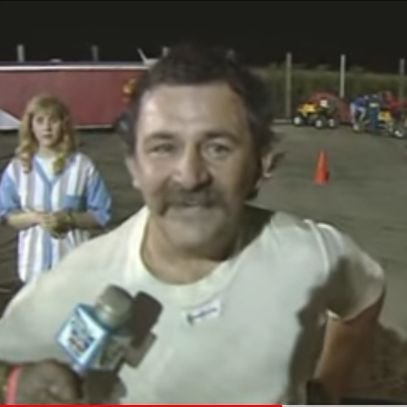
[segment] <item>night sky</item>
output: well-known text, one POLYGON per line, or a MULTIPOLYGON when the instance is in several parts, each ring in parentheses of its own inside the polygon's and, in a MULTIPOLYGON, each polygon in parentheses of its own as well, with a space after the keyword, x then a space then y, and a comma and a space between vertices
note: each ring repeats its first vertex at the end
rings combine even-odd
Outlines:
POLYGON ((339 53, 347 53, 349 65, 356 65, 378 71, 397 72, 399 57, 407 57, 407 2, 380 1, 363 3, 358 1, 347 2, 323 1, 319 2, 273 1, 260 2, 256 1, 166 2, 145 1, 71 2, 58 1, 50 2, 11 2, 1 1, 0 6, 0 61, 12 61, 16 59, 16 43, 25 43, 27 59, 38 61, 59 58, 66 61, 81 61, 90 59, 90 44, 99 44, 101 61, 138 61, 136 47, 142 47, 151 58, 157 55, 163 45, 169 45, 179 42, 198 42, 221 45, 234 48, 245 62, 255 65, 264 65, 274 62, 283 62, 286 51, 292 51, 295 62, 311 66, 325 63, 335 68, 339 65, 339 53), (29 20, 23 21, 27 15, 29 20))

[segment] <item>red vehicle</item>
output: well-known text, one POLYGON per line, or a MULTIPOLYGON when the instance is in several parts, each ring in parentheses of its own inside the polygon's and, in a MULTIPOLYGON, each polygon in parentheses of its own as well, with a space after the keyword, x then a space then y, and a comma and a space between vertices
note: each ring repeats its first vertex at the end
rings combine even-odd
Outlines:
POLYGON ((143 71, 149 67, 145 64, 104 64, 100 63, 84 64, 68 64, 53 63, 49 64, 36 64, 4 65, 0 66, 0 130, 12 130, 18 128, 20 119, 26 104, 31 97, 40 93, 50 93, 60 98, 68 105, 72 112, 74 123, 81 128, 88 128, 109 127, 126 105, 125 88, 130 81, 136 81, 143 71))

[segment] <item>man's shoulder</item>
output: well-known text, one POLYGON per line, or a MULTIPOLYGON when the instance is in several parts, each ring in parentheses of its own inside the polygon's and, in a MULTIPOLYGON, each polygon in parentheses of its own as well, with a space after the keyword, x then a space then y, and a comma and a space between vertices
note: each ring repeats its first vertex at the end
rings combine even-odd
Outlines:
POLYGON ((275 212, 270 212, 269 219, 260 236, 260 239, 277 242, 281 245, 289 246, 294 245, 305 245, 322 248, 321 247, 324 243, 326 233, 330 235, 332 234, 336 237, 341 237, 342 233, 333 226, 327 223, 321 222, 307 218, 304 218, 295 214, 283 211, 277 211, 275 212))
POLYGON ((275 234, 284 234, 288 236, 311 236, 315 234, 319 229, 320 223, 314 220, 306 218, 303 218, 298 215, 291 213, 283 211, 277 211, 270 217, 270 221, 268 225, 270 233, 275 234))
POLYGON ((347 234, 335 226, 324 221, 302 218, 293 214, 285 212, 277 212, 269 222, 268 229, 263 238, 270 244, 272 244, 279 249, 286 249, 288 253, 301 253, 321 257, 330 267, 342 259, 355 254, 356 253, 360 254, 364 251, 358 247, 347 234))

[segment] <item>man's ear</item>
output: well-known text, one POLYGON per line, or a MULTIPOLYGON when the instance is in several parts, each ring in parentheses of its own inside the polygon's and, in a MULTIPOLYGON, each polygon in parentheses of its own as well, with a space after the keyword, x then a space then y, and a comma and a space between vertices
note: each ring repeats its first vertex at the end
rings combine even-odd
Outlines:
POLYGON ((136 161, 134 157, 130 155, 126 155, 125 158, 125 164, 129 173, 131 177, 133 187, 137 189, 141 188, 140 187, 139 178, 139 173, 136 161))
POLYGON ((285 156, 285 152, 279 151, 281 152, 277 152, 271 149, 268 149, 267 151, 263 153, 261 160, 261 177, 264 179, 270 179, 272 176, 274 171, 280 163, 284 157, 285 156))

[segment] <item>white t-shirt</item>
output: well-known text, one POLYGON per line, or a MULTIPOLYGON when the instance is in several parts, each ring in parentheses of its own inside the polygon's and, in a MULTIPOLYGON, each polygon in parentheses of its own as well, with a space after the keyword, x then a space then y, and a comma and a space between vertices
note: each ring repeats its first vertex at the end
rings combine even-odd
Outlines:
MULTIPOLYGON (((253 239, 238 255, 223 262, 208 276, 192 284, 172 285, 159 281, 147 269, 140 258, 140 249, 149 212, 144 208, 114 231, 84 244, 65 258, 55 270, 22 290, 12 303, 0 323, 0 359, 12 361, 39 360, 46 357, 63 358, 55 343, 55 334, 76 303, 92 303, 108 284, 117 284, 133 294, 143 290, 163 303, 163 312, 153 330, 157 340, 137 368, 123 367, 121 377, 127 389, 127 395, 120 401, 126 404, 151 403, 206 403, 263 403, 304 404, 305 384, 312 374, 321 347, 324 318, 328 309, 341 318, 352 318, 377 300, 383 291, 383 274, 380 266, 364 253, 350 240, 331 226, 302 220, 281 212, 269 217, 257 238, 253 239)), ((259 210, 259 219, 265 212, 259 210)))

